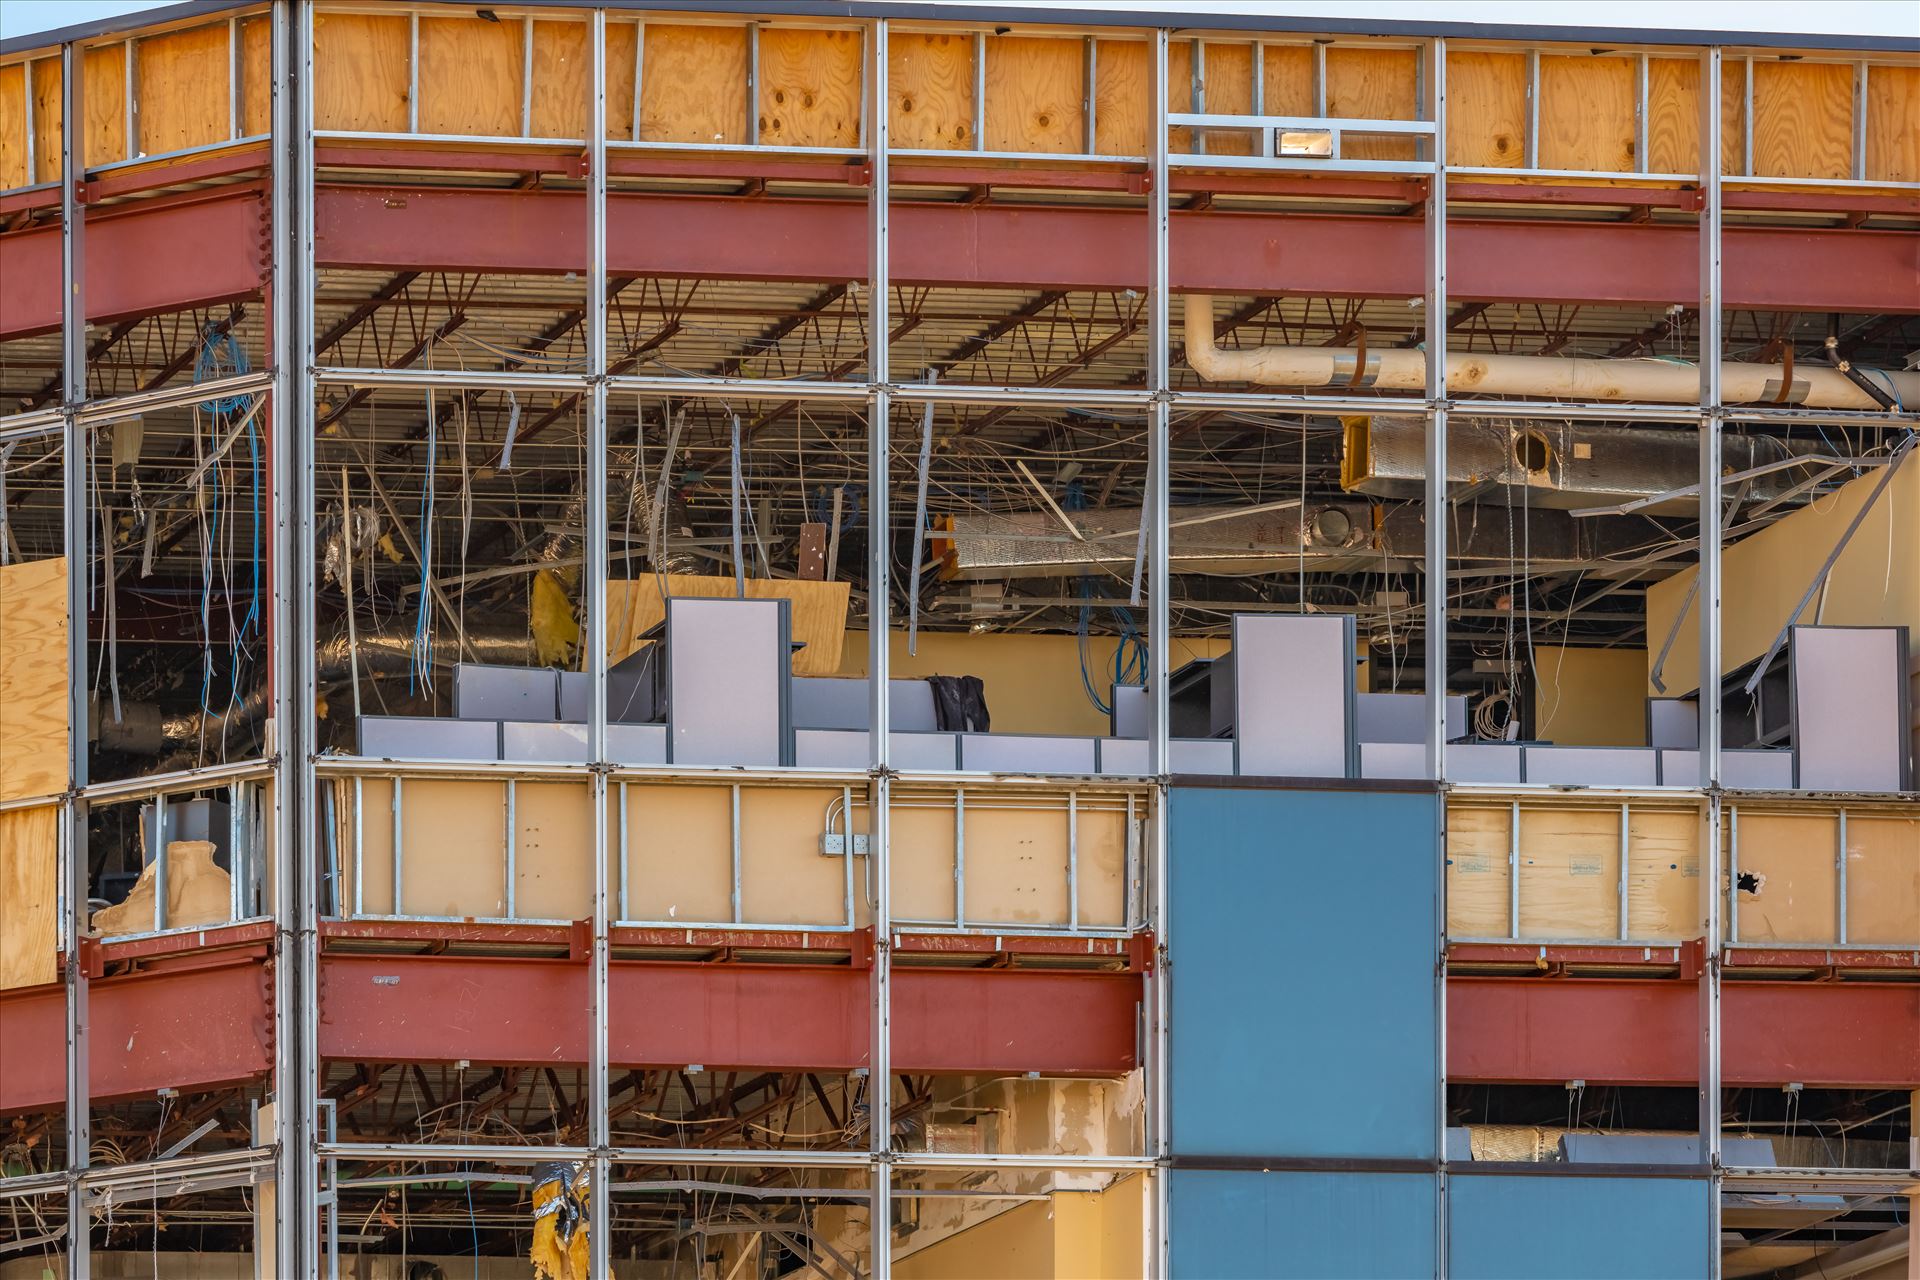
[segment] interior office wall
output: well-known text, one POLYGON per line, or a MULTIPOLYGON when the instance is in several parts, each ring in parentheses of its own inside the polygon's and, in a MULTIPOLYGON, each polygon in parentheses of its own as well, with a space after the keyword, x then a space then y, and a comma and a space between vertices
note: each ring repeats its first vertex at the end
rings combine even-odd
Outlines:
POLYGON ((1601 649, 1535 645, 1532 651, 1535 677, 1533 701, 1534 737, 1560 744, 1603 746, 1646 746, 1644 691, 1647 660, 1644 648, 1601 649))

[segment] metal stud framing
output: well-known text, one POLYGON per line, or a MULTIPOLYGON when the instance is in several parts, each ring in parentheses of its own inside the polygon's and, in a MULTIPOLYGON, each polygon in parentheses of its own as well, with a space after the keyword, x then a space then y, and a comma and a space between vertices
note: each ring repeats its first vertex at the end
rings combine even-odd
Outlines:
MULTIPOLYGON (((1172 642, 1168 546, 1170 421, 1176 409, 1332 413, 1381 409, 1382 401, 1333 396, 1173 390, 1169 277, 1169 31, 1150 33, 1149 169, 1143 226, 1151 267, 1144 388, 1106 392, 937 384, 894 387, 890 366, 888 20, 873 19, 863 28, 862 145, 870 169, 867 279, 859 284, 869 339, 865 379, 752 387, 732 378, 610 376, 607 364, 606 11, 594 10, 586 172, 588 187, 587 370, 583 375, 315 369, 311 7, 277 0, 272 11, 273 263, 271 286, 274 687, 273 804, 280 863, 275 881, 276 1028, 274 1168, 282 1210, 275 1247, 283 1275, 320 1275, 319 1180, 327 1160, 367 1154, 473 1161, 567 1156, 591 1163, 595 1226, 608 1222, 608 1184, 616 1158, 608 1117, 609 928, 626 910, 625 857, 615 899, 607 852, 626 847, 626 804, 610 832, 606 652, 590 644, 589 753, 594 839, 589 1143, 573 1150, 332 1144, 319 1141, 316 1050, 318 885, 313 860, 295 856, 315 828, 313 618, 313 388, 324 381, 369 386, 487 386, 583 393, 588 402, 589 513, 584 561, 590 629, 606 616, 608 399, 617 391, 865 404, 869 417, 869 832, 873 942, 867 1150, 823 1153, 724 1148, 644 1152, 647 1161, 862 1169, 870 1177, 872 1276, 888 1276, 894 1170, 981 1167, 1128 1169, 1150 1174, 1150 1269, 1166 1271, 1169 1049, 1166 816, 1169 758, 1167 661, 1172 642), (1147 564, 1151 705, 1148 771, 1155 783, 1141 865, 1147 884, 1144 919, 1163 950, 1143 982, 1149 1016, 1147 1156, 1082 1161, 1054 1156, 930 1157, 892 1149, 891 954, 888 551, 896 524, 888 502, 889 414, 895 403, 1103 405, 1144 411, 1148 419, 1147 564)), ((1700 670, 1718 671, 1720 655, 1720 436, 1725 419, 1765 417, 1760 409, 1729 415, 1720 404, 1720 176, 1700 174, 1699 405, 1474 404, 1475 414, 1695 423, 1700 437, 1700 670)), ((85 479, 91 422, 159 396, 87 402, 84 194, 79 130, 63 129, 64 403, 56 416, 64 435, 69 610, 86 615, 89 529, 85 479)), ((76 956, 86 917, 87 735, 73 734, 63 815, 68 1167, 69 1275, 89 1276, 87 1189, 101 1174, 89 1170, 87 978, 76 956)), ((1425 49, 1427 179, 1424 397, 1400 407, 1428 414, 1427 510, 1447 508, 1445 43, 1434 39, 1425 49)), ((1719 1189, 1720 911, 1717 877, 1701 875, 1705 965, 1700 980, 1700 1125, 1708 1177, 1719 1189)), ((1700 694, 1700 863, 1716 865, 1722 820, 1718 686, 1705 680, 1700 694)), ((1427 520, 1427 690, 1445 688, 1447 521, 1427 520)), ((1701 154, 1720 156, 1721 49, 1702 52, 1701 154)), ((87 628, 71 628, 71 717, 86 721, 87 628)), ((64 120, 84 120, 81 46, 63 46, 64 120)), ((1430 697, 1426 752, 1432 776, 1445 774, 1444 699, 1430 697)), ((1435 961, 1440 1060, 1445 1062, 1444 951, 1435 961)), ((1316 110, 1325 113, 1325 44, 1314 44, 1316 110)), ((593 1270, 607 1272, 608 1232, 593 1231, 593 1270)), ((1088 148, 1097 47, 1087 40, 1088 148)), ((1537 55, 1529 54, 1529 120, 1537 118, 1537 55)), ((410 23, 410 62, 418 76, 417 14, 410 23)), ((1717 1208, 1707 1270, 1718 1269, 1717 1208)), ((1742 166, 1750 166, 1750 123, 1743 127, 1742 166)), ((973 146, 986 145, 976 116, 973 146)), ((408 129, 419 128, 411 95, 408 129)))

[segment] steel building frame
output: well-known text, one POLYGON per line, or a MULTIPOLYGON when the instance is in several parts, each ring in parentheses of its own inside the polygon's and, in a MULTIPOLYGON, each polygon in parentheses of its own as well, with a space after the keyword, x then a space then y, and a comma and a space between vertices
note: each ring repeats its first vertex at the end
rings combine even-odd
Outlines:
MULTIPOLYGON (((0 437, 62 433, 69 610, 84 617, 90 525, 83 467, 93 424, 220 391, 265 393, 272 415, 275 736, 270 759, 172 780, 192 785, 271 770, 280 872, 273 909, 275 1055, 273 1140, 245 1154, 160 1161, 168 1176, 265 1178, 268 1160, 283 1209, 274 1248, 284 1275, 322 1273, 318 1207, 334 1193, 325 1173, 337 1161, 372 1157, 521 1164, 562 1157, 591 1165, 593 1220, 605 1223, 614 1165, 628 1159, 862 1171, 869 1180, 874 1277, 889 1275, 889 1209, 899 1171, 1022 1168, 1145 1172, 1154 1191, 1149 1270, 1167 1269, 1169 1045, 1167 961, 1179 944, 1167 931, 1168 654, 1170 650, 1168 444, 1173 414, 1184 411, 1405 412, 1427 421, 1425 504, 1429 513, 1445 508, 1447 420, 1463 407, 1447 397, 1446 36, 1424 38, 1428 191, 1424 204, 1426 392, 1393 398, 1181 390, 1172 385, 1169 254, 1171 172, 1184 160, 1169 153, 1169 130, 1217 118, 1173 111, 1168 100, 1169 29, 1151 31, 1148 211, 1139 221, 1150 259, 1147 368, 1143 387, 1097 391, 896 382, 889 364, 891 198, 890 147, 887 101, 889 17, 864 19, 867 274, 864 283, 870 366, 860 379, 767 385, 732 377, 653 377, 610 373, 606 359, 609 150, 648 144, 606 142, 606 9, 591 9, 592 73, 588 150, 587 370, 582 374, 321 367, 315 349, 314 163, 312 6, 273 0, 271 371, 214 384, 89 400, 84 292, 88 212, 75 181, 62 183, 63 398, 57 408, 0 419, 0 437), (316 768, 312 618, 315 394, 320 388, 531 388, 586 396, 589 459, 605 458, 607 402, 617 393, 836 403, 868 414, 870 759, 866 773, 833 776, 867 791, 875 898, 870 986, 870 1145, 860 1152, 621 1148, 612 1143, 608 1116, 610 931, 622 913, 609 887, 607 789, 623 783, 607 755, 607 655, 590 644, 589 764, 568 774, 588 780, 594 812, 589 1143, 572 1149, 343 1142, 321 1133, 316 982, 320 908, 314 860, 306 855, 324 768, 316 768), (899 773, 889 755, 888 549, 896 524, 887 485, 893 405, 1095 406, 1144 412, 1149 424, 1147 597, 1152 708, 1148 780, 1154 786, 1145 924, 1156 936, 1160 960, 1143 983, 1149 1022, 1147 1149, 1141 1157, 951 1156, 895 1150, 890 1115, 892 946, 889 803, 899 773)), ((1699 441, 1700 670, 1720 669, 1721 434, 1725 424, 1801 421, 1796 411, 1725 407, 1720 400, 1722 193, 1718 165, 1704 164, 1699 231, 1700 392, 1697 405, 1472 402, 1472 415, 1693 424, 1699 441)), ((86 735, 72 734, 63 814, 67 1173, 0 1182, 0 1195, 66 1195, 72 1277, 91 1275, 86 1224, 96 1195, 127 1171, 89 1167, 89 979, 80 958, 88 886, 84 851, 89 804, 136 788, 89 784, 86 735)), ((1722 904, 1712 876, 1699 878, 1705 938, 1697 1007, 1701 1177, 1714 1191, 1742 1174, 1723 1165, 1720 1142, 1722 904)), ((1729 801, 1722 787, 1719 688, 1708 680, 1700 693, 1698 786, 1676 793, 1698 801, 1702 855, 1718 851, 1729 801)), ((590 619, 606 617, 607 469, 590 464, 585 571, 590 619)), ((82 173, 83 46, 63 44, 64 173, 82 173)), ((1700 53, 1702 156, 1720 155, 1721 46, 1700 53)), ((1446 687, 1446 599, 1428 592, 1425 688, 1446 687)), ((69 629, 70 717, 86 723, 87 629, 69 629)), ((1434 984, 1438 1061, 1446 1063, 1445 902, 1441 902, 1434 984)), ((1444 700, 1429 698, 1425 736, 1430 777, 1446 777, 1444 700)), ((1447 521, 1426 520, 1426 581, 1445 581, 1447 521)), ((1920 420, 1894 413, 1820 416, 1881 427, 1920 420)), ((607 1269, 608 1232, 592 1233, 594 1271, 607 1269)), ((505 779, 552 776, 552 769, 490 769, 505 779)), ((1716 1207, 1706 1270, 1718 1270, 1716 1207)), ((1449 1172, 1443 1158, 1433 1165, 1442 1196, 1449 1172)), ((1445 1212, 1439 1213, 1438 1257, 1445 1257, 1445 1212)), ((151 778, 138 790, 165 790, 168 778, 151 778)))

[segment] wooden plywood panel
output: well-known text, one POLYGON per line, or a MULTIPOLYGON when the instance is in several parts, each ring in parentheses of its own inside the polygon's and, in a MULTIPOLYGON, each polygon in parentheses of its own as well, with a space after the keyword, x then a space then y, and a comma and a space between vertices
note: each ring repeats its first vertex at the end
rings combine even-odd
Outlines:
POLYGON ((1853 943, 1885 943, 1912 947, 1920 944, 1920 818, 1854 813, 1848 815, 1847 849, 1848 942, 1853 943))
POLYGON ((969 799, 966 814, 966 917, 970 924, 1064 925, 1068 918, 1067 865, 1067 816, 1063 809, 1054 813, 1027 808, 990 808, 969 799))
POLYGON ((144 38, 136 43, 136 82, 138 146, 143 155, 155 155, 227 140, 231 135, 229 96, 231 70, 228 26, 222 23, 144 38))
POLYGON ((422 133, 485 136, 516 136, 521 133, 524 31, 522 23, 511 21, 489 22, 481 19, 422 18, 419 23, 419 129, 422 133))
POLYGON ((1541 168, 1606 172, 1631 172, 1636 168, 1635 149, 1637 85, 1637 62, 1628 58, 1546 56, 1539 59, 1540 91, 1538 163, 1541 168))
MULTIPOLYGON (((1089 927, 1117 928, 1124 925, 1130 888, 1127 867, 1127 816, 1123 808, 1089 807, 1083 803, 1077 817, 1077 864, 1078 924, 1089 927)), ((1048 822, 1046 815, 1036 815, 1043 822, 1048 822)))
POLYGON ((965 34, 904 32, 889 37, 889 130, 894 146, 909 149, 970 149, 974 147, 973 122, 975 109, 974 38, 965 34))
POLYGON ((1617 809, 1543 808, 1521 806, 1519 852, 1520 884, 1520 935, 1527 938, 1592 939, 1617 937, 1620 858, 1620 814, 1617 809))
POLYGON ((629 140, 633 139, 634 107, 635 57, 640 27, 631 23, 609 23, 606 33, 606 126, 608 139, 629 140))
MULTIPOLYGON (((1649 62, 1648 122, 1648 172, 1689 174, 1698 173, 1700 67, 1693 59, 1650 57, 1649 62)), ((1743 163, 1744 65, 1729 59, 1722 65, 1722 173, 1739 174, 1743 163)))
POLYGON ((588 95, 590 91, 590 34, 584 22, 536 20, 532 25, 533 39, 530 128, 532 137, 585 139, 588 126, 588 95))
POLYGON ((67 643, 66 558, 58 557, 0 566, 0 801, 56 794, 66 789, 68 775, 67 643))
POLYGON ((505 915, 505 784, 486 780, 406 779, 402 791, 402 913, 408 915, 497 918, 505 915))
POLYGON ((920 921, 951 922, 954 918, 955 817, 952 805, 895 803, 890 810, 892 901, 896 918, 920 921))
POLYGON ((1446 840, 1447 856, 1447 929, 1450 936, 1491 938, 1509 936, 1510 874, 1509 854, 1510 810, 1506 805, 1461 805, 1448 807, 1446 840))
POLYGON ((1096 45, 1095 124, 1095 149, 1097 154, 1141 156, 1147 153, 1149 79, 1148 46, 1144 41, 1097 40, 1096 45))
POLYGON ((592 850, 594 835, 591 791, 583 785, 557 782, 518 782, 514 788, 515 848, 514 853, 515 917, 526 919, 578 920, 591 918, 593 885, 592 850))
MULTIPOLYGON (((1233 114, 1254 114, 1252 71, 1254 50, 1251 44, 1207 42, 1204 47, 1203 108, 1208 113, 1233 114)), ((1252 155, 1255 151, 1256 136, 1248 132, 1208 132, 1205 141, 1208 153, 1222 155, 1252 155)))
MULTIPOLYGON (((797 580, 747 579, 747 597, 755 599, 785 598, 791 601, 792 638, 805 644, 794 656, 792 670, 794 675, 831 675, 839 671, 850 589, 848 583, 797 580)), ((609 654, 614 661, 635 651, 638 637, 660 622, 664 613, 658 577, 608 582, 609 654)), ((735 595, 735 579, 705 575, 666 575, 668 593, 674 597, 727 598, 735 595)))
POLYGON ((242 50, 241 83, 242 133, 246 136, 261 136, 271 132, 271 98, 272 84, 270 19, 262 16, 243 19, 240 24, 242 50))
MULTIPOLYGON (((1327 49, 1326 72, 1327 112, 1335 118, 1410 120, 1419 119, 1419 51, 1411 49, 1369 49, 1334 46, 1327 49)), ((1354 138, 1343 142, 1343 157, 1351 159, 1414 160, 1417 148, 1412 140, 1354 138)))
POLYGON ((1847 64, 1757 61, 1753 65, 1754 128, 1753 133, 1754 173, 1758 176, 1829 179, 1845 179, 1851 177, 1854 68, 1847 64))
MULTIPOLYGON (((838 925, 846 922, 845 864, 843 858, 823 856, 821 846, 829 803, 837 807, 841 792, 836 788, 741 788, 742 907, 744 919, 755 924, 793 924, 838 925)), ((855 861, 856 895, 864 888, 865 861, 855 861)), ((835 830, 844 831, 844 825, 836 815, 835 830)))
POLYGON ((1836 816, 1767 813, 1742 809, 1738 817, 1739 873, 1756 878, 1756 888, 1736 890, 1739 907, 1739 942, 1832 942, 1837 934, 1836 897, 1836 816))
POLYGON ((745 144, 748 138, 749 39, 745 27, 700 26, 650 23, 646 26, 642 76, 641 133, 643 141, 709 144, 745 144))
POLYGON ((1447 57, 1447 158, 1450 166, 1518 168, 1524 165, 1527 121, 1527 72, 1525 55, 1516 53, 1450 52, 1447 57))
POLYGON ((356 914, 356 894, 359 914, 394 915, 392 887, 392 782, 383 778, 359 779, 358 838, 357 853, 355 835, 355 780, 337 779, 335 795, 341 875, 339 905, 342 916, 356 914))
POLYGON ((993 151, 1025 153, 1080 153, 1084 142, 1084 45, 1080 39, 990 36, 986 39, 985 106, 986 149, 993 151))
POLYGON ((89 49, 86 54, 86 72, 83 84, 86 128, 83 159, 89 167, 128 159, 126 119, 126 47, 125 43, 89 49))
POLYGON ((58 980, 58 806, 50 805, 0 812, 0 990, 51 983, 58 980))
POLYGON ((0 67, 0 191, 30 185, 32 180, 27 163, 27 65, 22 63, 0 67))
POLYGON ((29 74, 33 102, 34 166, 34 182, 56 181, 60 178, 63 105, 62 91, 63 73, 59 58, 46 58, 31 62, 29 74))
POLYGON ((1629 938, 1655 940, 1678 940, 1701 936, 1699 816, 1693 811, 1634 808, 1630 811, 1628 884, 1629 938))
POLYGON ((1866 136, 1866 177, 1877 182, 1920 182, 1920 66, 1875 66, 1868 68, 1866 136))
POLYGON ((1271 115, 1311 116, 1316 115, 1313 82, 1313 51, 1307 46, 1283 45, 1268 45, 1263 48, 1264 63, 1262 112, 1271 115))
POLYGON ((731 920, 731 808, 728 788, 711 786, 628 785, 628 825, 627 896, 630 919, 706 923, 725 922, 731 920))
POLYGON ((765 28, 759 36, 758 102, 760 142, 767 145, 856 147, 859 143, 863 77, 861 36, 857 31, 801 28, 765 28))
MULTIPOLYGON (((1168 58, 1168 84, 1169 112, 1192 110, 1197 106, 1193 96, 1193 40, 1183 40, 1170 42, 1168 58)), ((1189 152, 1193 149, 1192 130, 1182 127, 1169 129, 1169 150, 1176 153, 1189 152)), ((1143 149, 1150 151, 1144 123, 1141 135, 1143 149)))
MULTIPOLYGON (((409 126, 408 96, 410 91, 410 25, 407 17, 319 12, 315 14, 315 90, 314 111, 316 128, 328 130, 405 133, 409 126)), ((427 23, 422 23, 422 42, 425 46, 427 23)))

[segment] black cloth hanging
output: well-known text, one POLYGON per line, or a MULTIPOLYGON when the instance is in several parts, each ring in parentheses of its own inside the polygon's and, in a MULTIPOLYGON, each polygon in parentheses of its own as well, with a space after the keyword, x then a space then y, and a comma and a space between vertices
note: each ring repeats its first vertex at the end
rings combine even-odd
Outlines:
POLYGON ((935 676, 926 677, 933 693, 936 727, 941 731, 964 732, 990 732, 990 719, 982 681, 976 676, 935 676))

